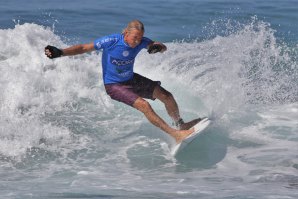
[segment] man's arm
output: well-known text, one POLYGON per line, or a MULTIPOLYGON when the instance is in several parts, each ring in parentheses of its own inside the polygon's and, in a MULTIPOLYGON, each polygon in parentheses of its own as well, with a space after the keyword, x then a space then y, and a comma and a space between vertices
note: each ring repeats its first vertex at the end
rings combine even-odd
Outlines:
POLYGON ((83 44, 75 45, 65 49, 59 49, 53 46, 49 46, 45 47, 45 55, 49 58, 51 59, 63 56, 69 56, 81 54, 95 50, 93 41, 92 43, 87 44, 83 44))
POLYGON ((154 42, 150 43, 147 47, 148 50, 147 50, 149 54, 153 54, 158 52, 162 53, 166 51, 167 49, 167 48, 163 43, 159 42, 154 42))

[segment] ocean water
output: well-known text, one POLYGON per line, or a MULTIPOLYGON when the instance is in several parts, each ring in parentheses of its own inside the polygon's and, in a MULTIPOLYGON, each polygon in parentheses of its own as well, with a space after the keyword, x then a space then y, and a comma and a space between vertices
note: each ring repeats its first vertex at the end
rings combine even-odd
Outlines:
MULTIPOLYGON (((298 0, 235 1, 211 0, 127 1, 66 0, 62 1, 27 0, 1 0, 0 7, 0 198, 11 199, 42 198, 146 198, 261 199, 293 199, 298 197, 298 44, 298 0), (50 60, 44 56, 43 48, 49 44, 63 48, 74 44, 90 42, 99 37, 121 31, 129 21, 136 18, 144 21, 147 37, 164 42, 169 50, 163 54, 148 55, 145 50, 136 58, 135 71, 155 80, 161 80, 164 87, 172 92, 180 107, 182 116, 187 120, 203 116, 212 117, 213 123, 200 138, 195 141, 175 158, 170 155, 174 140, 152 125, 136 110, 110 99, 104 91, 101 69, 101 52, 50 60)), ((154 108, 167 122, 172 123, 160 101, 150 102, 154 108)))

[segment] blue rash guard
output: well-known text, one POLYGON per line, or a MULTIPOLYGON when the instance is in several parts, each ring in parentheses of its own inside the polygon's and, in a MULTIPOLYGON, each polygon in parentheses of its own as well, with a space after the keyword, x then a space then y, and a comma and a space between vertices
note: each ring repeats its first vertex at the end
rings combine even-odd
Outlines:
POLYGON ((103 75, 104 84, 110 84, 123 82, 129 80, 133 77, 133 69, 135 58, 140 51, 147 46, 153 41, 145 37, 143 37, 140 44, 134 48, 131 48, 124 40, 124 35, 120 34, 113 34, 94 40, 94 46, 96 50, 103 49, 102 59, 103 75))

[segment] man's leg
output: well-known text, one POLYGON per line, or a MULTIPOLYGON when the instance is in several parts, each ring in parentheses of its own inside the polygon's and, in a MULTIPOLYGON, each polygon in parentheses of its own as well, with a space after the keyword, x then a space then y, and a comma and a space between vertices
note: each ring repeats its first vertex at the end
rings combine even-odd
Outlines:
POLYGON ((180 129, 185 130, 190 128, 199 122, 201 119, 199 118, 186 123, 184 123, 180 116, 180 114, 178 106, 172 94, 160 86, 156 86, 153 93, 153 97, 158 99, 164 103, 165 105, 165 107, 170 117, 174 120, 175 124, 178 124, 180 129))
POLYGON ((151 123, 172 136, 173 137, 174 137, 177 143, 179 143, 190 134, 193 133, 194 129, 184 130, 179 130, 181 131, 172 128, 161 118, 158 116, 152 108, 150 104, 145 100, 142 98, 140 97, 134 102, 133 107, 142 112, 151 123))

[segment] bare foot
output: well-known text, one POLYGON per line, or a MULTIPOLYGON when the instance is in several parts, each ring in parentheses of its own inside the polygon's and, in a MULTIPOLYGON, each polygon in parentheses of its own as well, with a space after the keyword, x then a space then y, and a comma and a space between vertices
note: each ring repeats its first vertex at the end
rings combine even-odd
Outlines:
POLYGON ((187 130, 177 130, 171 134, 174 138, 175 139, 177 144, 181 142, 188 136, 194 132, 194 128, 191 128, 187 130))
POLYGON ((191 121, 180 125, 179 129, 182 130, 188 130, 189 129, 198 123, 203 119, 199 118, 197 119, 195 119, 191 121))

